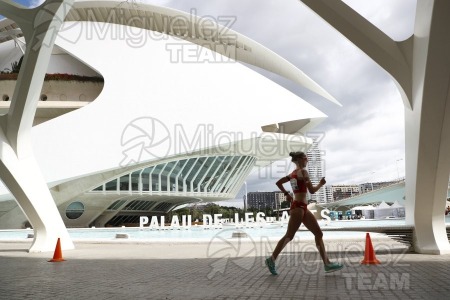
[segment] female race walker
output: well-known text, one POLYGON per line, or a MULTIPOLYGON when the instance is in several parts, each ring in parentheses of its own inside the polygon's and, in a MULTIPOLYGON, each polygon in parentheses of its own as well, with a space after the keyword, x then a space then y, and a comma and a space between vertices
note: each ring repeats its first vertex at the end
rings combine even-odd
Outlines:
POLYGON ((291 204, 290 209, 290 217, 286 234, 280 240, 271 256, 264 261, 270 272, 274 275, 278 274, 276 270, 275 261, 282 250, 294 237, 302 222, 314 235, 316 244, 324 264, 325 272, 332 272, 342 269, 343 265, 336 263, 331 263, 327 256, 322 238, 323 234, 314 215, 307 209, 307 191, 313 194, 319 190, 326 183, 325 178, 321 178, 319 185, 313 186, 309 178, 308 172, 305 168, 307 164, 307 156, 302 152, 291 152, 292 162, 296 164, 296 169, 289 175, 278 180, 276 184, 281 191, 286 195, 287 199, 291 204), (290 182, 293 190, 294 198, 285 189, 283 184, 290 182))

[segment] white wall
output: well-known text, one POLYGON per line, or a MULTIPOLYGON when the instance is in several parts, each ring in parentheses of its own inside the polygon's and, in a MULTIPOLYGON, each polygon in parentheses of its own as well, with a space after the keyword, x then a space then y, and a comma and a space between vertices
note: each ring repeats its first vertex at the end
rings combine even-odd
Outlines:
MULTIPOLYGON (((162 144, 157 147, 147 144, 149 152, 140 159, 151 159, 178 154, 181 151, 190 151, 230 142, 229 137, 235 140, 250 138, 261 133, 261 125, 312 117, 323 118, 324 114, 295 95, 264 77, 237 63, 174 63, 166 47, 166 43, 177 43, 190 46, 192 44, 167 37, 167 40, 154 41, 149 39, 146 44, 138 48, 131 48, 124 40, 85 40, 80 38, 75 45, 67 42, 68 39, 58 39, 57 44, 97 70, 101 70, 101 74, 105 80, 104 89, 96 101, 81 109, 34 128, 35 147, 37 155, 48 181, 56 181, 66 178, 71 178, 117 167, 124 158, 124 152, 131 143, 122 146, 121 143, 133 139, 140 131, 129 125, 138 118, 154 118, 160 121, 162 127, 156 129, 157 138, 163 138, 165 128, 171 136, 172 145, 162 144), (183 147, 176 135, 176 125, 183 129, 189 139, 193 139, 200 130, 207 128, 207 134, 196 147, 183 147), (121 137, 124 132, 127 136, 121 137)), ((150 142, 143 137, 144 144, 150 142)), ((258 151, 261 149, 250 149, 249 151, 258 151)))

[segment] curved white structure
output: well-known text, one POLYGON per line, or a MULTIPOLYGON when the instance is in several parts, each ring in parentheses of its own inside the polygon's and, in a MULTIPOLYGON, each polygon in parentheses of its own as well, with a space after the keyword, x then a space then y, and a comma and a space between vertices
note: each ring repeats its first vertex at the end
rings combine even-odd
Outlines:
POLYGON ((63 1, 50 1, 50 5, 45 12, 39 9, 25 10, 10 2, 0 2, 0 8, 3 15, 15 19, 21 28, 28 46, 23 60, 23 64, 12 99, 12 104, 8 114, 0 116, 0 170, 2 179, 21 207, 34 227, 35 237, 29 252, 50 251, 56 244, 57 238, 61 238, 61 247, 65 249, 73 248, 73 244, 61 219, 36 161, 33 155, 30 134, 38 100, 37 94, 40 90, 56 36, 67 12, 64 8, 63 1))
POLYGON ((405 106, 406 150, 406 219, 408 224, 415 226, 415 251, 420 253, 441 254, 450 253, 450 245, 447 237, 443 212, 445 208, 450 168, 450 97, 448 89, 450 78, 450 60, 448 59, 450 51, 450 2, 446 0, 418 0, 417 4, 414 36, 402 42, 394 41, 340 0, 301 0, 356 45, 389 73, 397 84, 405 106))
MULTIPOLYGON (((44 178, 35 173, 29 175, 30 179, 40 177, 47 184, 66 226, 103 226, 113 219, 126 223, 127 217, 148 213, 164 213, 181 204, 199 201, 213 201, 233 198, 253 166, 264 166, 285 157, 293 150, 307 150, 311 142, 303 134, 324 119, 325 115, 295 95, 266 78, 237 62, 242 61, 277 73, 291 79, 336 102, 330 95, 288 62, 257 43, 233 31, 217 26, 215 30, 205 31, 200 18, 169 9, 147 5, 134 5, 119 1, 78 1, 68 13, 66 22, 57 39, 48 69, 57 74, 77 70, 82 75, 100 74, 104 79, 104 85, 95 101, 78 109, 37 125, 30 131, 34 153, 44 178), (190 20, 185 32, 174 20, 190 20), (169 17, 168 27, 158 27, 159 21, 169 17), (138 37, 145 40, 138 47, 133 41, 138 37), (199 39, 198 32, 210 32, 199 39), (147 18, 152 26, 145 26, 147 18), (279 109, 281 105, 290 109, 279 109)), ((2 179, 15 197, 37 233, 32 251, 45 251, 54 249, 54 241, 36 244, 40 239, 39 220, 62 219, 54 212, 42 212, 31 218, 28 211, 39 207, 37 203, 27 207, 20 193, 15 193, 7 177, 2 174, 2 179)), ((26 219, 20 214, 20 208, 11 204, 13 196, 3 187, 0 205, 0 226, 22 227, 26 219)), ((17 34, 17 27, 8 20, 0 23, 8 26, 12 33, 17 34)), ((62 1, 47 1, 38 10, 47 12, 49 4, 62 1)), ((37 104, 39 88, 34 88, 33 101, 37 104)), ((15 92, 9 113, 15 108, 17 96, 15 92)), ((2 43, 5 47, 14 45, 11 39, 2 43)), ((21 72, 31 65, 25 59, 21 72)), ((25 181, 24 186, 33 191, 34 187, 25 181)), ((64 105, 63 96, 54 105, 64 105)), ((1 161, 9 161, 8 157, 2 156, 1 161)), ((51 233, 51 240, 59 233, 51 233)), ((21 170, 27 172, 27 164, 21 170)))

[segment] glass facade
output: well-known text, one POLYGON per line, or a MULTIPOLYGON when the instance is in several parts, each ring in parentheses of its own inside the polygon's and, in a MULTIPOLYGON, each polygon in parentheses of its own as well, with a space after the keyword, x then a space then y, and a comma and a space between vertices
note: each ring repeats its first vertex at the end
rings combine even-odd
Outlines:
POLYGON ((99 192, 104 192, 133 193, 133 192, 165 195, 170 194, 187 196, 191 195, 214 196, 232 194, 239 188, 245 178, 243 177, 249 173, 255 162, 256 158, 249 156, 202 156, 168 162, 148 167, 140 170, 136 170, 129 174, 123 175, 96 188, 92 191, 99 192))

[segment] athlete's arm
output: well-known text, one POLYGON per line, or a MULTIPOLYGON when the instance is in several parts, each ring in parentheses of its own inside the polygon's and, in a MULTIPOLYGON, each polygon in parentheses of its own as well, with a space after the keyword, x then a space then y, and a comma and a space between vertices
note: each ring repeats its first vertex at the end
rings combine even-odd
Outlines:
POLYGON ((287 176, 280 178, 276 183, 277 187, 281 190, 280 191, 284 193, 288 201, 290 202, 292 201, 292 197, 288 191, 287 192, 283 185, 283 184, 289 182, 290 180, 289 176, 287 176))

